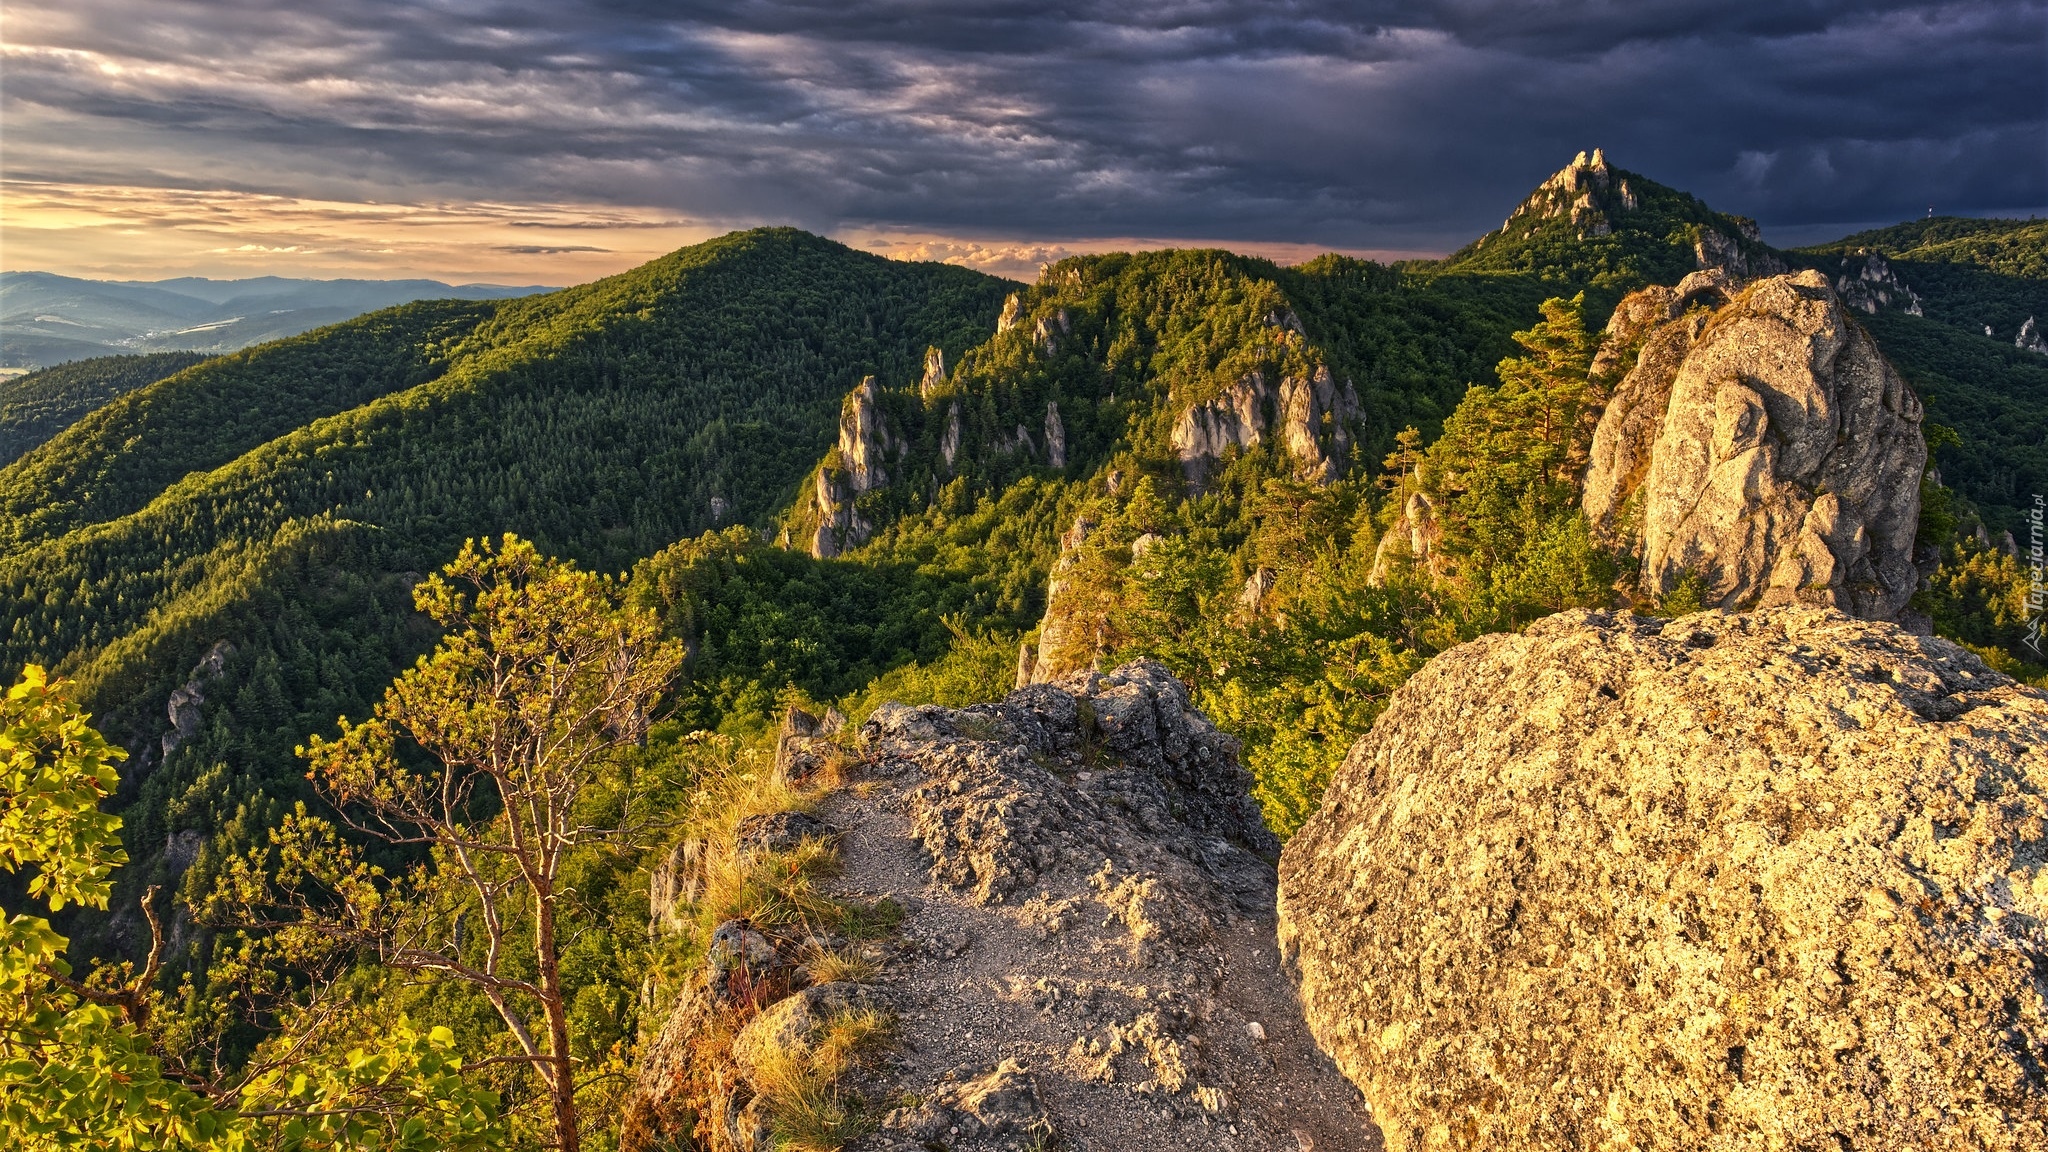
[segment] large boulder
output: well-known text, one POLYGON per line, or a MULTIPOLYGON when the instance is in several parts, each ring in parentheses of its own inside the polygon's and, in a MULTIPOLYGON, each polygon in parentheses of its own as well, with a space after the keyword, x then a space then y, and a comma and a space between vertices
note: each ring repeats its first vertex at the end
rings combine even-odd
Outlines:
POLYGON ((1609 334, 1624 330, 1640 348, 1634 366, 1617 388, 1596 429, 1582 501, 1596 534, 1639 555, 1641 594, 1653 600, 1672 591, 1689 573, 1702 582, 1702 603, 1732 609, 1795 603, 1832 607, 1868 619, 1898 620, 1918 582, 1912 556, 1925 458, 1921 404, 1866 331, 1850 319, 1826 276, 1812 270, 1758 281, 1715 308, 1719 292, 1655 290, 1625 299, 1609 334), (1639 335, 1632 315, 1662 305, 1668 317, 1639 335))
POLYGON ((1707 612, 1672 620, 1576 611, 1450 650, 1409 681, 1338 771, 1321 810, 1288 845, 1282 858, 1279 934, 1317 1040, 1367 1097, 1392 1149, 1807 1149, 2022 1149, 2048 1146, 2048 696, 1996 674, 1959 646, 1825 610, 1791 607, 1738 615, 1707 612))

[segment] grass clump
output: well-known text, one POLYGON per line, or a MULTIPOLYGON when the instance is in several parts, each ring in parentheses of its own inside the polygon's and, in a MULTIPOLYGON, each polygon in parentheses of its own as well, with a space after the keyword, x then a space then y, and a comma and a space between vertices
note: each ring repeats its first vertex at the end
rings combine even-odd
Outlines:
POLYGON ((803 1152, 829 1152, 874 1129, 873 1118, 839 1089, 839 1081, 858 1066, 863 1058, 887 1040, 895 1021, 886 1013, 872 1008, 854 1008, 832 1014, 804 1041, 775 1048, 761 1056, 749 1079, 765 1103, 778 1147, 803 1152))

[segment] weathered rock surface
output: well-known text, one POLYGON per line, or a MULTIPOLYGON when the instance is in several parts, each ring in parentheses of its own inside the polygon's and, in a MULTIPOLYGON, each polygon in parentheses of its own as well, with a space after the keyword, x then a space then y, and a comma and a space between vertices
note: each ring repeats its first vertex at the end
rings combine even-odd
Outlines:
POLYGON ((869 376, 843 401, 838 444, 841 465, 846 471, 849 488, 856 495, 875 489, 888 482, 881 457, 899 445, 882 417, 879 404, 879 389, 873 376, 869 376))
POLYGON ((1355 1094, 1309 1044, 1272 943, 1272 839, 1262 826, 1233 742, 1193 710, 1185 691, 1161 666, 1143 661, 1106 674, 1085 673, 1017 691, 1001 704, 954 710, 886 705, 864 726, 868 777, 885 785, 866 799, 849 789, 824 810, 847 833, 841 847, 846 885, 863 897, 891 896, 914 910, 903 926, 909 946, 881 981, 908 1045, 885 1093, 927 1102, 886 1115, 879 1133, 854 1149, 1062 1147, 1093 1152, 1135 1148, 1350 1149, 1377 1146, 1355 1094))
POLYGON ((872 535, 873 527, 856 506, 857 498, 888 483, 884 457, 901 454, 907 443, 891 430, 881 408, 880 391, 874 377, 869 376, 843 400, 837 444, 813 476, 812 491, 803 514, 813 526, 807 546, 814 558, 828 559, 864 544, 872 535))
POLYGON ((2016 347, 2022 350, 2048 355, 2048 339, 2044 339, 2038 327, 2035 317, 2029 316, 2018 331, 2014 342, 2016 347))
MULTIPOLYGON (((1870 619, 1897 619, 1918 583, 1912 557, 1925 452, 1918 399, 1863 329, 1848 318, 1826 277, 1809 271, 1759 281, 1714 311, 1683 310, 1714 295, 1706 292, 1660 300, 1671 318, 1649 330, 1635 364, 1612 397, 1597 427, 1582 501, 1597 535, 1632 549, 1641 560, 1641 594, 1652 599, 1666 594, 1689 572, 1704 581, 1703 604, 1734 609, 1791 602, 1830 606, 1870 619)), ((1638 293, 1617 311, 1642 311, 1657 302, 1638 293)))
MULTIPOLYGON (((882 974, 863 988, 827 984, 774 997, 736 1025, 736 1064, 848 1006, 874 1007, 894 1017, 893 1049, 854 1086, 875 1130, 848 1145, 849 1152, 1187 1150, 1376 1149, 1378 1137, 1354 1090, 1312 1044, 1274 943, 1272 840, 1262 825, 1234 744, 1193 710, 1183 687, 1155 663, 1022 688, 1002 703, 958 710, 885 704, 862 729, 863 759, 818 813, 839 835, 838 898, 867 905, 889 900, 905 911, 896 935, 877 952, 882 974)), ((693 1033, 718 1026, 709 996, 685 996, 640 1069, 636 1116, 675 1115, 669 1096, 688 1078, 693 1033)), ((713 956, 726 984, 760 987, 780 962, 735 924, 713 956)), ((711 1124, 717 1147, 763 1148, 760 1111, 745 1091, 728 1086, 711 1124)))
POLYGON ((2048 1146, 2048 696, 2012 683, 1957 646, 1830 611, 1792 607, 1731 616, 1712 611, 1673 620, 1574 611, 1539 622, 1524 635, 1492 635, 1441 655, 1404 687, 1337 773, 1322 809, 1286 847, 1281 872, 1279 934, 1318 1039, 1364 1092, 1394 1149, 1622 1149, 2022 1149, 2048 1146))
MULTIPOLYGON (((1350 425, 1361 411, 1355 390, 1348 381, 1340 388, 1328 368, 1318 365, 1309 377, 1284 377, 1276 391, 1261 371, 1251 371, 1210 399, 1188 407, 1176 420, 1169 439, 1190 483, 1200 485, 1215 462, 1231 449, 1250 449, 1264 442, 1269 434, 1276 436, 1304 479, 1324 484, 1334 481, 1352 440, 1350 425)), ((1299 320, 1287 315, 1297 329, 1299 320)))
POLYGON ((1921 300, 1911 288, 1902 282, 1881 253, 1874 251, 1864 251, 1845 256, 1835 286, 1845 305, 1873 315, 1883 309, 1892 308, 1917 316, 1923 314, 1921 300))
POLYGON ((1047 464, 1055 468, 1064 468, 1067 464, 1065 427, 1056 401, 1048 401, 1043 429, 1047 464))
POLYGON ((943 386, 946 378, 946 369, 943 351, 936 346, 927 348, 923 375, 919 381, 920 398, 929 401, 932 395, 943 386))
POLYGON ((166 758, 186 741, 199 734, 203 721, 202 711, 207 687, 225 671, 227 662, 237 651, 236 646, 226 639, 215 642, 195 665, 185 683, 171 693, 166 707, 170 728, 161 739, 161 756, 166 758))
POLYGON ((956 460, 961 447, 963 431, 960 405, 956 400, 949 405, 946 421, 940 443, 940 453, 945 469, 950 474, 955 467, 956 460))
POLYGON ((801 782, 822 769, 838 749, 833 738, 844 728, 845 718, 837 709, 829 709, 822 718, 794 706, 786 709, 776 738, 774 770, 785 780, 801 782))
POLYGON ((1098 651, 1097 639, 1076 614, 1074 605, 1064 597, 1071 571, 1079 563, 1081 549, 1098 524, 1093 514, 1084 511, 1061 537, 1061 549, 1049 577, 1046 614, 1041 622, 1038 642, 1028 659, 1029 672, 1024 673, 1026 658, 1020 655, 1020 686, 1049 682, 1057 676, 1091 665, 1098 651))
POLYGON ((1383 584, 1399 564, 1412 565, 1434 576, 1440 574, 1440 557, 1437 547, 1442 535, 1442 527, 1436 517, 1434 505, 1426 493, 1415 491, 1409 494, 1400 513, 1377 544, 1368 582, 1376 586, 1383 584))

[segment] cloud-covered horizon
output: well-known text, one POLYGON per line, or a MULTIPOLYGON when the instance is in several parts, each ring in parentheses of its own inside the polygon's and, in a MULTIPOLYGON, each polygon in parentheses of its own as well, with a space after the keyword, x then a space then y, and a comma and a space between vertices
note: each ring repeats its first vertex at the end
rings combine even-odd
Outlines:
POLYGON ((1141 238, 1287 251, 1444 252, 1486 231, 1533 185, 1579 150, 1601 145, 1616 163, 1763 222, 1768 238, 1793 243, 1923 214, 2027 214, 2048 208, 2048 5, 2039 0, 1717 2, 1713 0, 1438 0, 1372 4, 1237 0, 926 3, 919 0, 324 0, 13 0, 3 18, 7 267, 67 257, 73 270, 201 262, 238 269, 297 255, 301 266, 452 275, 528 270, 529 281, 608 270, 731 227, 777 222, 1019 274, 1031 260, 1141 238), (90 199, 100 223, 74 229, 35 206, 90 199))

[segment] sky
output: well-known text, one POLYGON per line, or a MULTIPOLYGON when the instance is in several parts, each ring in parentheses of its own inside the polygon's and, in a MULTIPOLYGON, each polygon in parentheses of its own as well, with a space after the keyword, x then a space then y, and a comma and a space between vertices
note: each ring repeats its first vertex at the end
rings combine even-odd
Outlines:
POLYGON ((10 0, 0 10, 0 268, 108 278, 285 274, 559 284, 585 281, 736 227, 791 223, 885 255, 952 261, 1028 280, 1042 262, 1103 248, 1209 244, 1295 261, 1326 249, 1382 257, 1443 254, 1496 226, 1528 190, 1582 149, 1762 223, 1768 241, 1801 244, 1926 214, 2048 215, 2048 0, 1762 0, 1396 0, 1384 3, 1199 0, 10 0))

